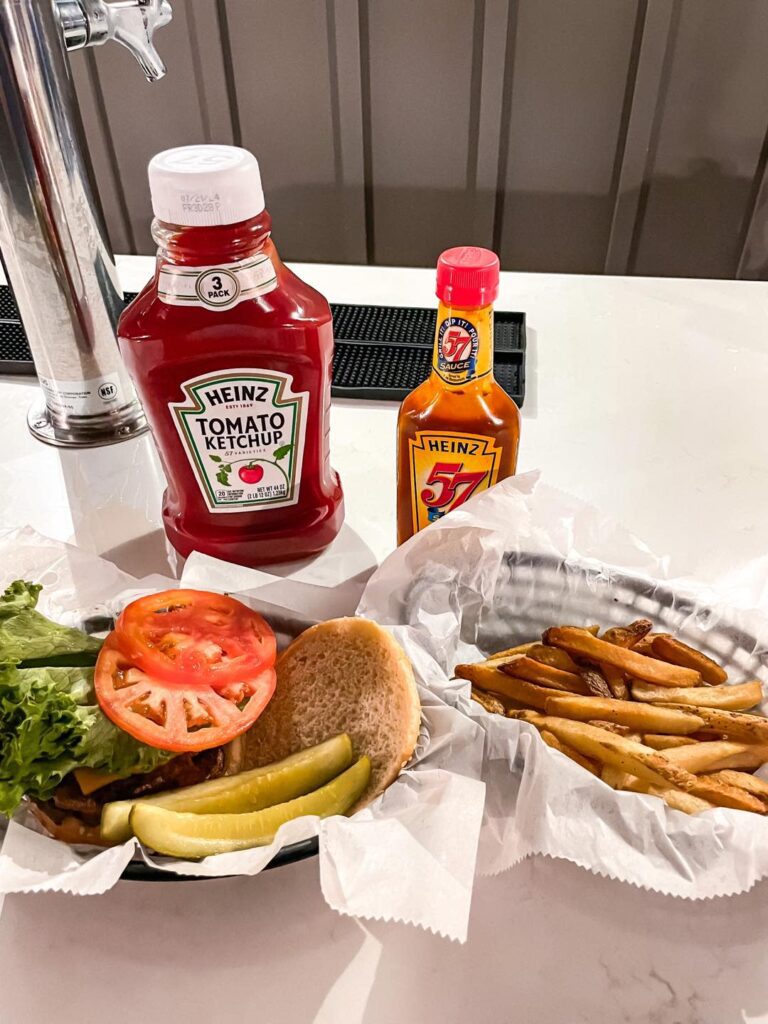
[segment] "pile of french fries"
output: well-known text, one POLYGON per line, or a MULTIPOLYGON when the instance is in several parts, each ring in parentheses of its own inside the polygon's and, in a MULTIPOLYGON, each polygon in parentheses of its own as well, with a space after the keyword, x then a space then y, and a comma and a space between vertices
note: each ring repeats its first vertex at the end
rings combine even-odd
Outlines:
POLYGON ((545 630, 542 639, 497 653, 481 663, 458 665, 456 675, 471 682, 473 698, 489 712, 526 721, 538 729, 543 741, 616 789, 658 796, 672 808, 693 814, 718 806, 768 814, 768 783, 751 774, 768 760, 768 717, 748 712, 762 701, 762 688, 758 680, 729 685, 724 669, 710 658, 666 633, 654 633, 651 621, 642 618, 624 627, 609 628, 599 637, 599 627, 555 627, 545 630))

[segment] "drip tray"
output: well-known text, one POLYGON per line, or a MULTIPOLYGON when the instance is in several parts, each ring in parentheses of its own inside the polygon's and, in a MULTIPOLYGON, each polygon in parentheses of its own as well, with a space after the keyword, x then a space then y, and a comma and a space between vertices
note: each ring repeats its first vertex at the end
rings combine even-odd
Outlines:
MULTIPOLYGON (((336 397, 372 400, 401 400, 430 374, 436 320, 436 310, 427 308, 339 304, 332 304, 335 340, 332 393, 336 397)), ((494 319, 494 370, 497 381, 518 405, 522 406, 525 394, 525 314, 498 310, 494 319)), ((0 285, 0 374, 34 374, 35 370, 23 327, 10 288, 0 285)), ((126 302, 135 296, 127 293, 126 302)))

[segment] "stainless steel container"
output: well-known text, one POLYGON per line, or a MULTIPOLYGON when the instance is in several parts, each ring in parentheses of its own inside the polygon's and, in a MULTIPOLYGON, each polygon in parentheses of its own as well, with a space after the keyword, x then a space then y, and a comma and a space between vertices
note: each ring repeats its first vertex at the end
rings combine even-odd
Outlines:
POLYGON ((0 251, 20 311, 43 392, 30 411, 28 423, 33 435, 53 445, 83 447, 114 443, 146 430, 146 420, 122 364, 116 342, 116 325, 123 303, 101 209, 86 159, 83 131, 65 50, 100 44, 115 38, 135 55, 150 82, 163 76, 165 68, 152 43, 154 31, 172 18, 168 0, 123 0, 109 5, 101 0, 0 0, 0 251))

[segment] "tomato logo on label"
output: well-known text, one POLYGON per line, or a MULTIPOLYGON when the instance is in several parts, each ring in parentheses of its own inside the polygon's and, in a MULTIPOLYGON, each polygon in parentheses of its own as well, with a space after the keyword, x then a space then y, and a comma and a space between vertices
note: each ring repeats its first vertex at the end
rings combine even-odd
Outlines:
POLYGON ((258 484, 264 475, 264 468, 260 465, 256 464, 241 467, 238 472, 238 477, 245 483, 251 485, 258 484))

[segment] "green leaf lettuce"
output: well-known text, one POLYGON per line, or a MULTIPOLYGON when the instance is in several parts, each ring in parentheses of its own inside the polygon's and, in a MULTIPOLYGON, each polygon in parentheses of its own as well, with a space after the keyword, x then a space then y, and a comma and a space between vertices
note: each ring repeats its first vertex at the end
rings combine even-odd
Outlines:
POLYGON ((102 712, 96 702, 93 687, 93 670, 86 667, 51 667, 17 668, 10 666, 0 669, 0 812, 11 815, 24 795, 41 800, 48 799, 64 776, 77 767, 88 767, 125 776, 149 771, 172 758, 170 753, 143 745, 115 726, 102 712))
POLYGON ((0 665, 14 665, 29 661, 59 664, 63 660, 74 664, 93 665, 101 645, 101 641, 79 630, 54 623, 39 612, 36 608, 40 585, 17 580, 8 587, 0 598, 0 665))

